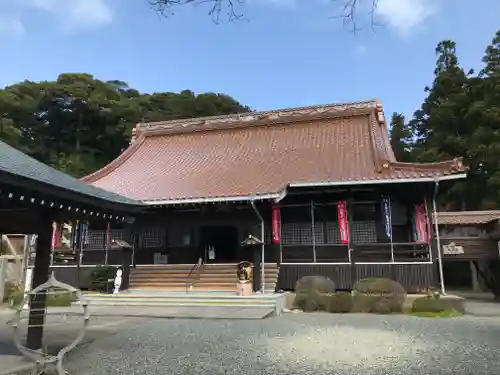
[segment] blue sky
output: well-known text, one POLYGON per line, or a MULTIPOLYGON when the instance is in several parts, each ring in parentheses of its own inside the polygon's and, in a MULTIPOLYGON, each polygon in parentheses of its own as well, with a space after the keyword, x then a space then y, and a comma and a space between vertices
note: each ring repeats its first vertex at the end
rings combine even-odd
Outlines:
MULTIPOLYGON (((225 93, 258 110, 364 99, 380 98, 388 117, 394 110, 411 116, 425 95, 422 88, 431 83, 435 59, 434 49, 439 40, 450 39, 457 41, 460 61, 465 68, 478 67, 485 48, 499 27, 500 1, 492 0, 379 0, 376 22, 383 24, 374 32, 368 27, 354 35, 342 26, 342 20, 330 18, 340 13, 330 0, 246 0, 245 20, 214 25, 207 15, 208 7, 185 8, 173 17, 164 20, 151 10, 147 0, 0 0, 0 87, 23 80, 53 80, 62 72, 87 72, 103 80, 119 79, 144 92, 192 90, 198 93, 208 91, 225 93)), ((358 19, 359 26, 369 26, 369 17, 361 7, 358 19)))

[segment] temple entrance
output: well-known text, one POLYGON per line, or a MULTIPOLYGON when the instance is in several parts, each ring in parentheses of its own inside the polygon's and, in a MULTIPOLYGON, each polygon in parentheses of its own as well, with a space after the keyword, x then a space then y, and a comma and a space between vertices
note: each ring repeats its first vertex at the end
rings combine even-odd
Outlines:
POLYGON ((238 261, 238 249, 239 245, 238 238, 238 232, 237 228, 230 226, 207 226, 200 228, 200 245, 204 255, 204 259, 206 263, 233 263, 238 261))

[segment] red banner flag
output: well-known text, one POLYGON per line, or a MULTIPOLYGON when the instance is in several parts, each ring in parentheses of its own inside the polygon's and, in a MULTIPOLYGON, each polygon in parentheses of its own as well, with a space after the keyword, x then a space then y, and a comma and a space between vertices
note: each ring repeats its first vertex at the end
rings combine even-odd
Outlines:
POLYGON ((54 250, 56 246, 57 228, 57 223, 53 222, 52 226, 53 228, 51 242, 51 249, 54 250))
POLYGON ((348 244, 349 242, 349 232, 348 227, 347 210, 347 206, 346 201, 340 201, 337 203, 338 223, 339 223, 340 239, 342 244, 348 244))
POLYGON ((53 230, 52 235, 51 246, 52 250, 61 246, 61 241, 63 224, 58 223, 54 222, 53 225, 53 230))
POLYGON ((424 197, 425 216, 426 225, 427 231, 427 242, 430 244, 432 240, 431 222, 429 214, 427 201, 424 197))
POLYGON ((107 223, 106 236, 106 248, 110 245, 111 241, 111 231, 110 222, 107 223))
POLYGON ((276 206, 275 206, 273 207, 272 208, 272 242, 275 243, 280 243, 281 241, 281 224, 280 207, 276 206))
POLYGON ((425 210, 425 206, 423 204, 421 205, 415 205, 414 208, 415 220, 416 242, 420 243, 424 243, 428 240, 427 235, 427 227, 425 210))

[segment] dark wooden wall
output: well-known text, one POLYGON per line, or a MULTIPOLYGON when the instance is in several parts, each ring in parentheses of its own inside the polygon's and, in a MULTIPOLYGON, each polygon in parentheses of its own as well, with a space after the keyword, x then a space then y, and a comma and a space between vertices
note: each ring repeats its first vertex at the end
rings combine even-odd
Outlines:
POLYGON ((435 264, 356 264, 354 267, 350 265, 334 265, 306 264, 300 265, 282 264, 280 268, 278 288, 285 290, 293 290, 297 281, 302 277, 318 275, 329 277, 335 282, 338 289, 352 289, 352 279, 356 280, 367 277, 384 277, 392 279, 398 282, 404 286, 408 293, 414 293, 437 284, 437 269, 435 264))
POLYGON ((452 242, 457 246, 462 246, 464 250, 464 254, 443 254, 443 259, 446 261, 455 261, 478 260, 493 260, 499 258, 497 243, 489 238, 445 238, 440 240, 442 247, 451 243, 452 242))

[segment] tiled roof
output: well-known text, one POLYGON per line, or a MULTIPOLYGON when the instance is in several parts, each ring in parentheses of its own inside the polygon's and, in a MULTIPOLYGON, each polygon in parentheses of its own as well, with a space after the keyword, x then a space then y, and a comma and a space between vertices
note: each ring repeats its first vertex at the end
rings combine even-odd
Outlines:
POLYGON ((438 223, 441 225, 463 225, 486 224, 496 219, 500 219, 500 210, 493 210, 489 211, 467 211, 445 212, 438 212, 438 223))
POLYGON ((141 202, 134 200, 100 188, 74 178, 44 164, 12 147, 4 142, 0 141, 0 171, 6 173, 33 181, 35 183, 43 183, 55 187, 60 188, 91 197, 116 203, 131 205, 142 205, 141 202))
POLYGON ((84 179, 98 186, 132 198, 153 203, 163 201, 171 202, 188 200, 267 196, 282 193, 287 186, 322 183, 350 183, 390 181, 420 178, 432 178, 466 172, 460 159, 440 163, 422 164, 401 163, 396 161, 391 147, 381 106, 375 101, 349 103, 194 119, 180 120, 138 125, 131 146, 118 158, 102 169, 84 179))

